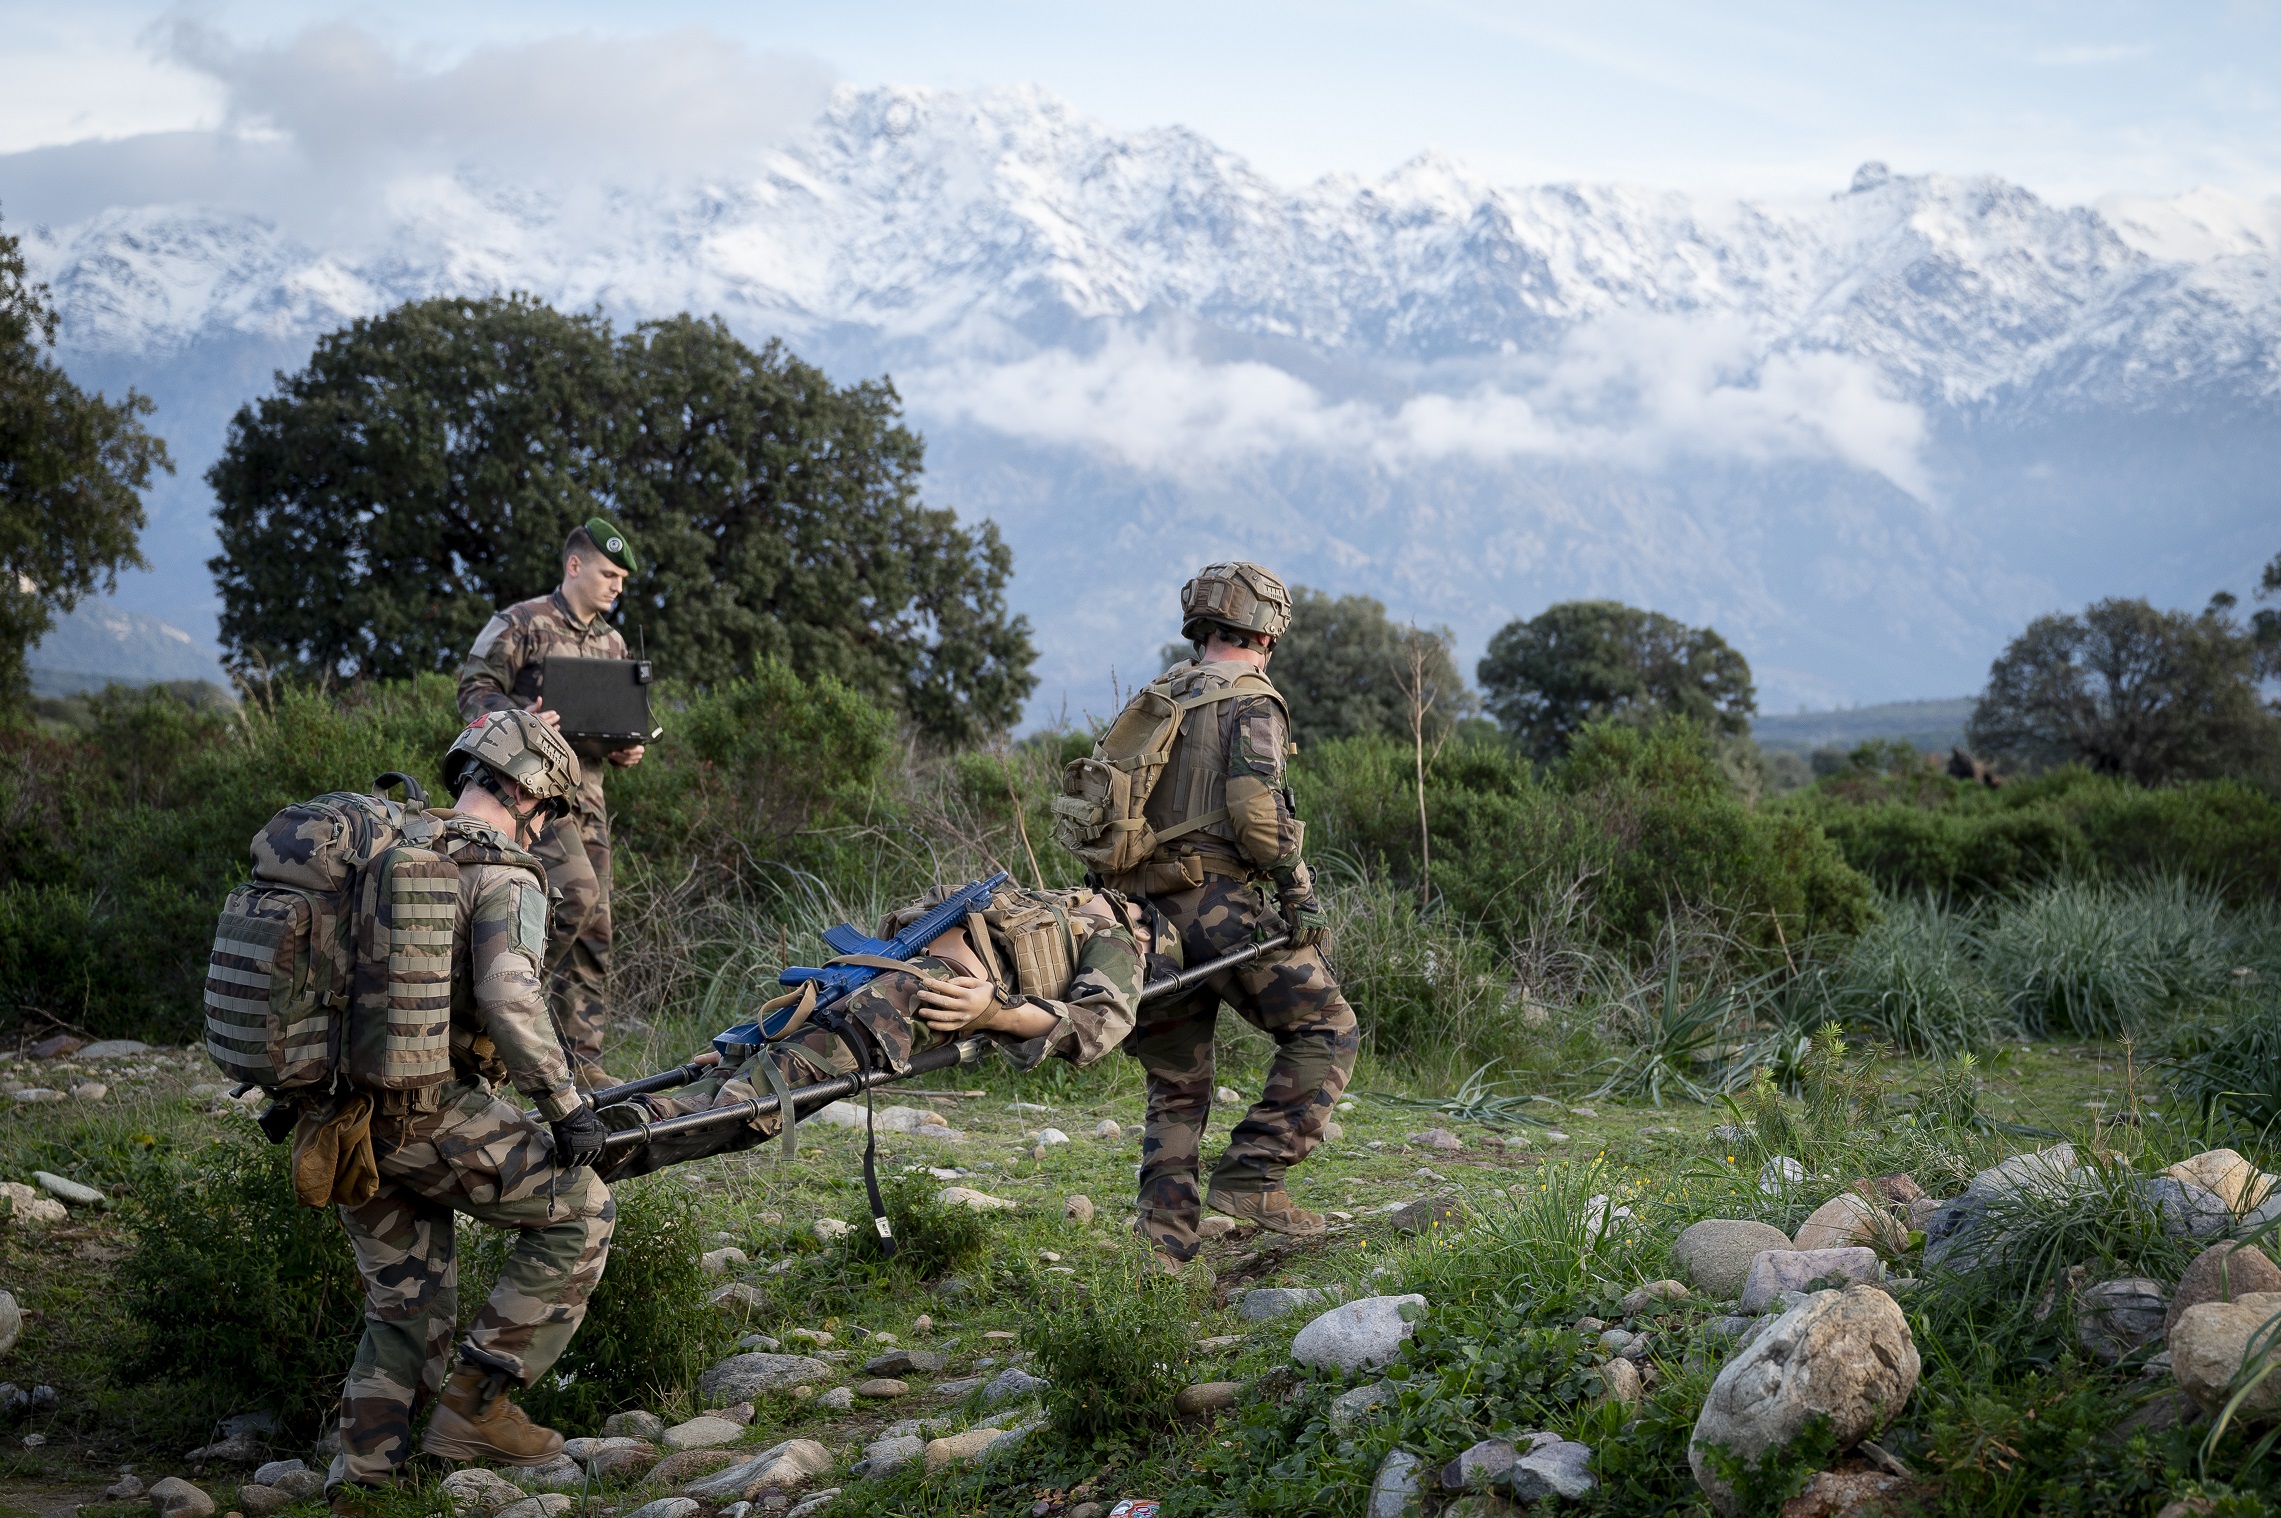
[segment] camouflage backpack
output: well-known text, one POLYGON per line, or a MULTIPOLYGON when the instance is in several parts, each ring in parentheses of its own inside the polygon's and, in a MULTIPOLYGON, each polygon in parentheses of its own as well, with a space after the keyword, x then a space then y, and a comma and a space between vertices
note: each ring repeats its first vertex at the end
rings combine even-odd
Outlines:
POLYGON ((427 815, 418 785, 392 773, 376 781, 376 790, 402 780, 412 801, 403 806, 379 794, 331 793, 281 810, 252 841, 253 878, 230 894, 220 915, 205 992, 207 1050, 218 1067, 234 1080, 282 1093, 328 1089, 342 1081, 370 1090, 411 1090, 439 1084, 451 1076, 449 1030, 461 839, 445 839, 446 821, 427 815))
POLYGON ((1061 795, 1052 798, 1055 838, 1098 876, 1112 881, 1147 864, 1161 846, 1176 838, 1227 819, 1225 808, 1158 830, 1152 829, 1145 815, 1151 797, 1166 772, 1184 720, 1196 708, 1272 689, 1263 679, 1247 678, 1180 699, 1171 694, 1172 681, 1195 667, 1184 662, 1138 691, 1097 740, 1092 754, 1064 766, 1061 795))

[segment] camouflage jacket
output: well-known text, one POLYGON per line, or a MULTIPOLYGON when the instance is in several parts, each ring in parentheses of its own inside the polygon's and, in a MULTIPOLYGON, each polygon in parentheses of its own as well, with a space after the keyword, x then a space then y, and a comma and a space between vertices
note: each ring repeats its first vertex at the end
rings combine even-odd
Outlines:
MULTIPOLYGON (((543 661, 550 655, 624 659, 629 654, 621 633, 599 615, 581 624, 558 592, 519 602, 494 615, 479 634, 459 673, 458 702, 462 722, 471 722, 488 711, 529 707, 543 696, 543 661)), ((603 779, 608 766, 598 745, 575 743, 585 777, 576 803, 580 812, 598 816, 604 812, 603 779)))
POLYGON ((1034 996, 1021 999, 1059 1018, 1056 1028, 1026 1041, 995 1033, 988 1035, 1017 1070, 1033 1070, 1050 1057, 1061 1057, 1080 1067, 1093 1063, 1122 1044, 1134 1026, 1144 977, 1144 959, 1133 933, 1121 924, 1097 926, 1079 947, 1076 971, 1061 998, 1051 1000, 1034 996))
MULTIPOLYGON (((551 1121, 566 1115, 581 1102, 548 1007, 541 973, 549 914, 547 890, 536 866, 484 861, 462 863, 454 937, 457 953, 453 978, 451 1043, 454 1068, 494 1079, 504 1077, 551 1121)), ((494 860, 501 852, 527 858, 494 828, 451 810, 431 812, 448 824, 438 847, 450 854, 455 835, 494 860)))
POLYGON ((1177 701, 1236 686, 1246 692, 1225 700, 1197 706, 1182 720, 1168 771, 1151 795, 1145 816, 1158 831, 1224 809, 1228 817, 1177 838, 1160 852, 1169 857, 1191 852, 1235 861, 1241 874, 1257 874, 1297 860, 1304 835, 1286 784, 1286 760, 1292 751, 1289 719, 1282 700, 1264 674, 1243 662, 1177 664, 1157 681, 1177 701))

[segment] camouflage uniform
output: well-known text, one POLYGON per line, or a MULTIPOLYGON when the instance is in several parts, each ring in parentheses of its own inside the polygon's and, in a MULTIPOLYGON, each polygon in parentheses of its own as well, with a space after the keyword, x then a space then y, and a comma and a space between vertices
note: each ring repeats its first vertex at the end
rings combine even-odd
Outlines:
MULTIPOLYGON (((1312 1151, 1351 1073, 1359 1048, 1358 1023, 1317 945, 1276 951, 1215 977, 1183 997, 1149 1005, 1126 1048, 1147 1071, 1147 1108, 1140 1189, 1141 1231, 1157 1249, 1180 1260, 1193 1258, 1199 1246, 1201 1146, 1214 1092, 1213 1039, 1222 1001, 1279 1046, 1261 1097, 1238 1124, 1211 1177, 1211 1186, 1232 1193, 1266 1193, 1283 1188, 1285 1171, 1312 1151)), ((1281 699, 1252 665, 1233 662, 1178 666, 1164 678, 1175 700, 1236 687, 1233 698, 1194 707, 1183 720, 1169 769, 1152 794, 1145 814, 1158 832, 1227 808, 1225 818, 1183 833, 1130 878, 1106 882, 1114 888, 1144 891, 1180 934, 1183 962, 1195 965, 1284 930, 1263 886, 1271 870, 1298 871, 1303 834, 1284 782, 1290 727, 1281 699)))
MULTIPOLYGON (((543 887, 534 868, 504 863, 462 863, 453 935, 451 1049, 456 1081, 414 1092, 377 1093, 371 1132, 381 1183, 368 1202, 338 1208, 366 1286, 365 1330, 347 1381, 340 1413, 341 1446, 327 1484, 383 1485, 414 1448, 411 1426, 420 1407, 435 1397, 449 1369, 457 1310, 454 1212, 518 1233, 506 1265, 460 1347, 460 1357, 527 1388, 555 1362, 575 1332, 606 1262, 615 1212, 607 1187, 591 1170, 559 1171, 546 1129, 492 1087, 503 1076, 550 1121, 576 1110, 581 1101, 547 1010, 539 976, 545 919, 543 887)), ((448 822, 441 850, 460 840, 490 858, 515 851, 497 831, 452 811, 435 811, 448 822)))
MULTIPOLYGON (((582 783, 569 816, 553 823, 532 852, 545 865, 547 882, 556 894, 547 954, 549 1002, 573 1058, 582 1065, 599 1062, 608 1014, 608 984, 612 939, 612 858, 603 786, 605 751, 600 745, 581 740, 572 744, 582 762, 582 783)), ((512 605, 492 618, 480 633, 459 673, 458 702, 463 722, 500 708, 528 708, 542 697, 543 662, 549 655, 625 659, 629 653, 620 632, 600 616, 580 624, 559 591, 512 605)))
MULTIPOLYGON (((1060 998, 1013 997, 1058 1016, 1058 1025, 1041 1036, 1023 1040, 998 1032, 985 1033, 1018 1071, 1032 1071, 1049 1058, 1059 1057, 1079 1066, 1092 1064, 1124 1042, 1133 1027, 1145 964, 1134 935, 1122 925, 1098 924, 1079 946, 1075 972, 1060 998)), ((675 1092, 646 1094, 602 1114, 615 1127, 747 1101, 773 1092, 759 1061, 775 1059, 788 1085, 795 1088, 855 1072, 856 1059, 838 1035, 812 1025, 752 1056, 730 1073, 718 1071, 675 1092)), ((905 1072, 912 1058, 946 1039, 919 1019, 919 992, 926 979, 970 973, 948 960, 924 954, 911 961, 911 972, 887 972, 862 985, 841 1007, 869 1038, 874 1065, 905 1072)), ((612 1180, 710 1154, 751 1147, 781 1131, 781 1119, 772 1113, 739 1127, 657 1141, 626 1152, 625 1158, 605 1167, 612 1180)))

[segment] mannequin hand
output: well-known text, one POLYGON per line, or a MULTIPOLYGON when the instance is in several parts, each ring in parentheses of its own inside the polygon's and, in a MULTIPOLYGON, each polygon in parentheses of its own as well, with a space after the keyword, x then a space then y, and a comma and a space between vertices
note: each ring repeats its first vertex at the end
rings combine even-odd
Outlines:
POLYGON ((930 1029, 946 1033, 967 1029, 989 1016, 997 1005, 996 987, 986 980, 970 974, 923 982, 919 995, 921 1003, 917 1015, 930 1029))

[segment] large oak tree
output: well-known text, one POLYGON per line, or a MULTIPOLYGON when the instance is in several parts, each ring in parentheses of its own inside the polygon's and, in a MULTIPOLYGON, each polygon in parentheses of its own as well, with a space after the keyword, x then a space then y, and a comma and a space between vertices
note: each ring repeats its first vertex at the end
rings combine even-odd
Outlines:
POLYGON ((1665 615, 1611 601, 1578 601, 1555 604, 1533 619, 1512 621, 1493 636, 1476 672, 1488 709, 1523 749, 1545 761, 1565 753, 1574 735, 1588 722, 1601 719, 1645 725, 1673 713, 1724 736, 1748 733, 1756 697, 1747 660, 1711 629, 1691 627, 1665 615))

